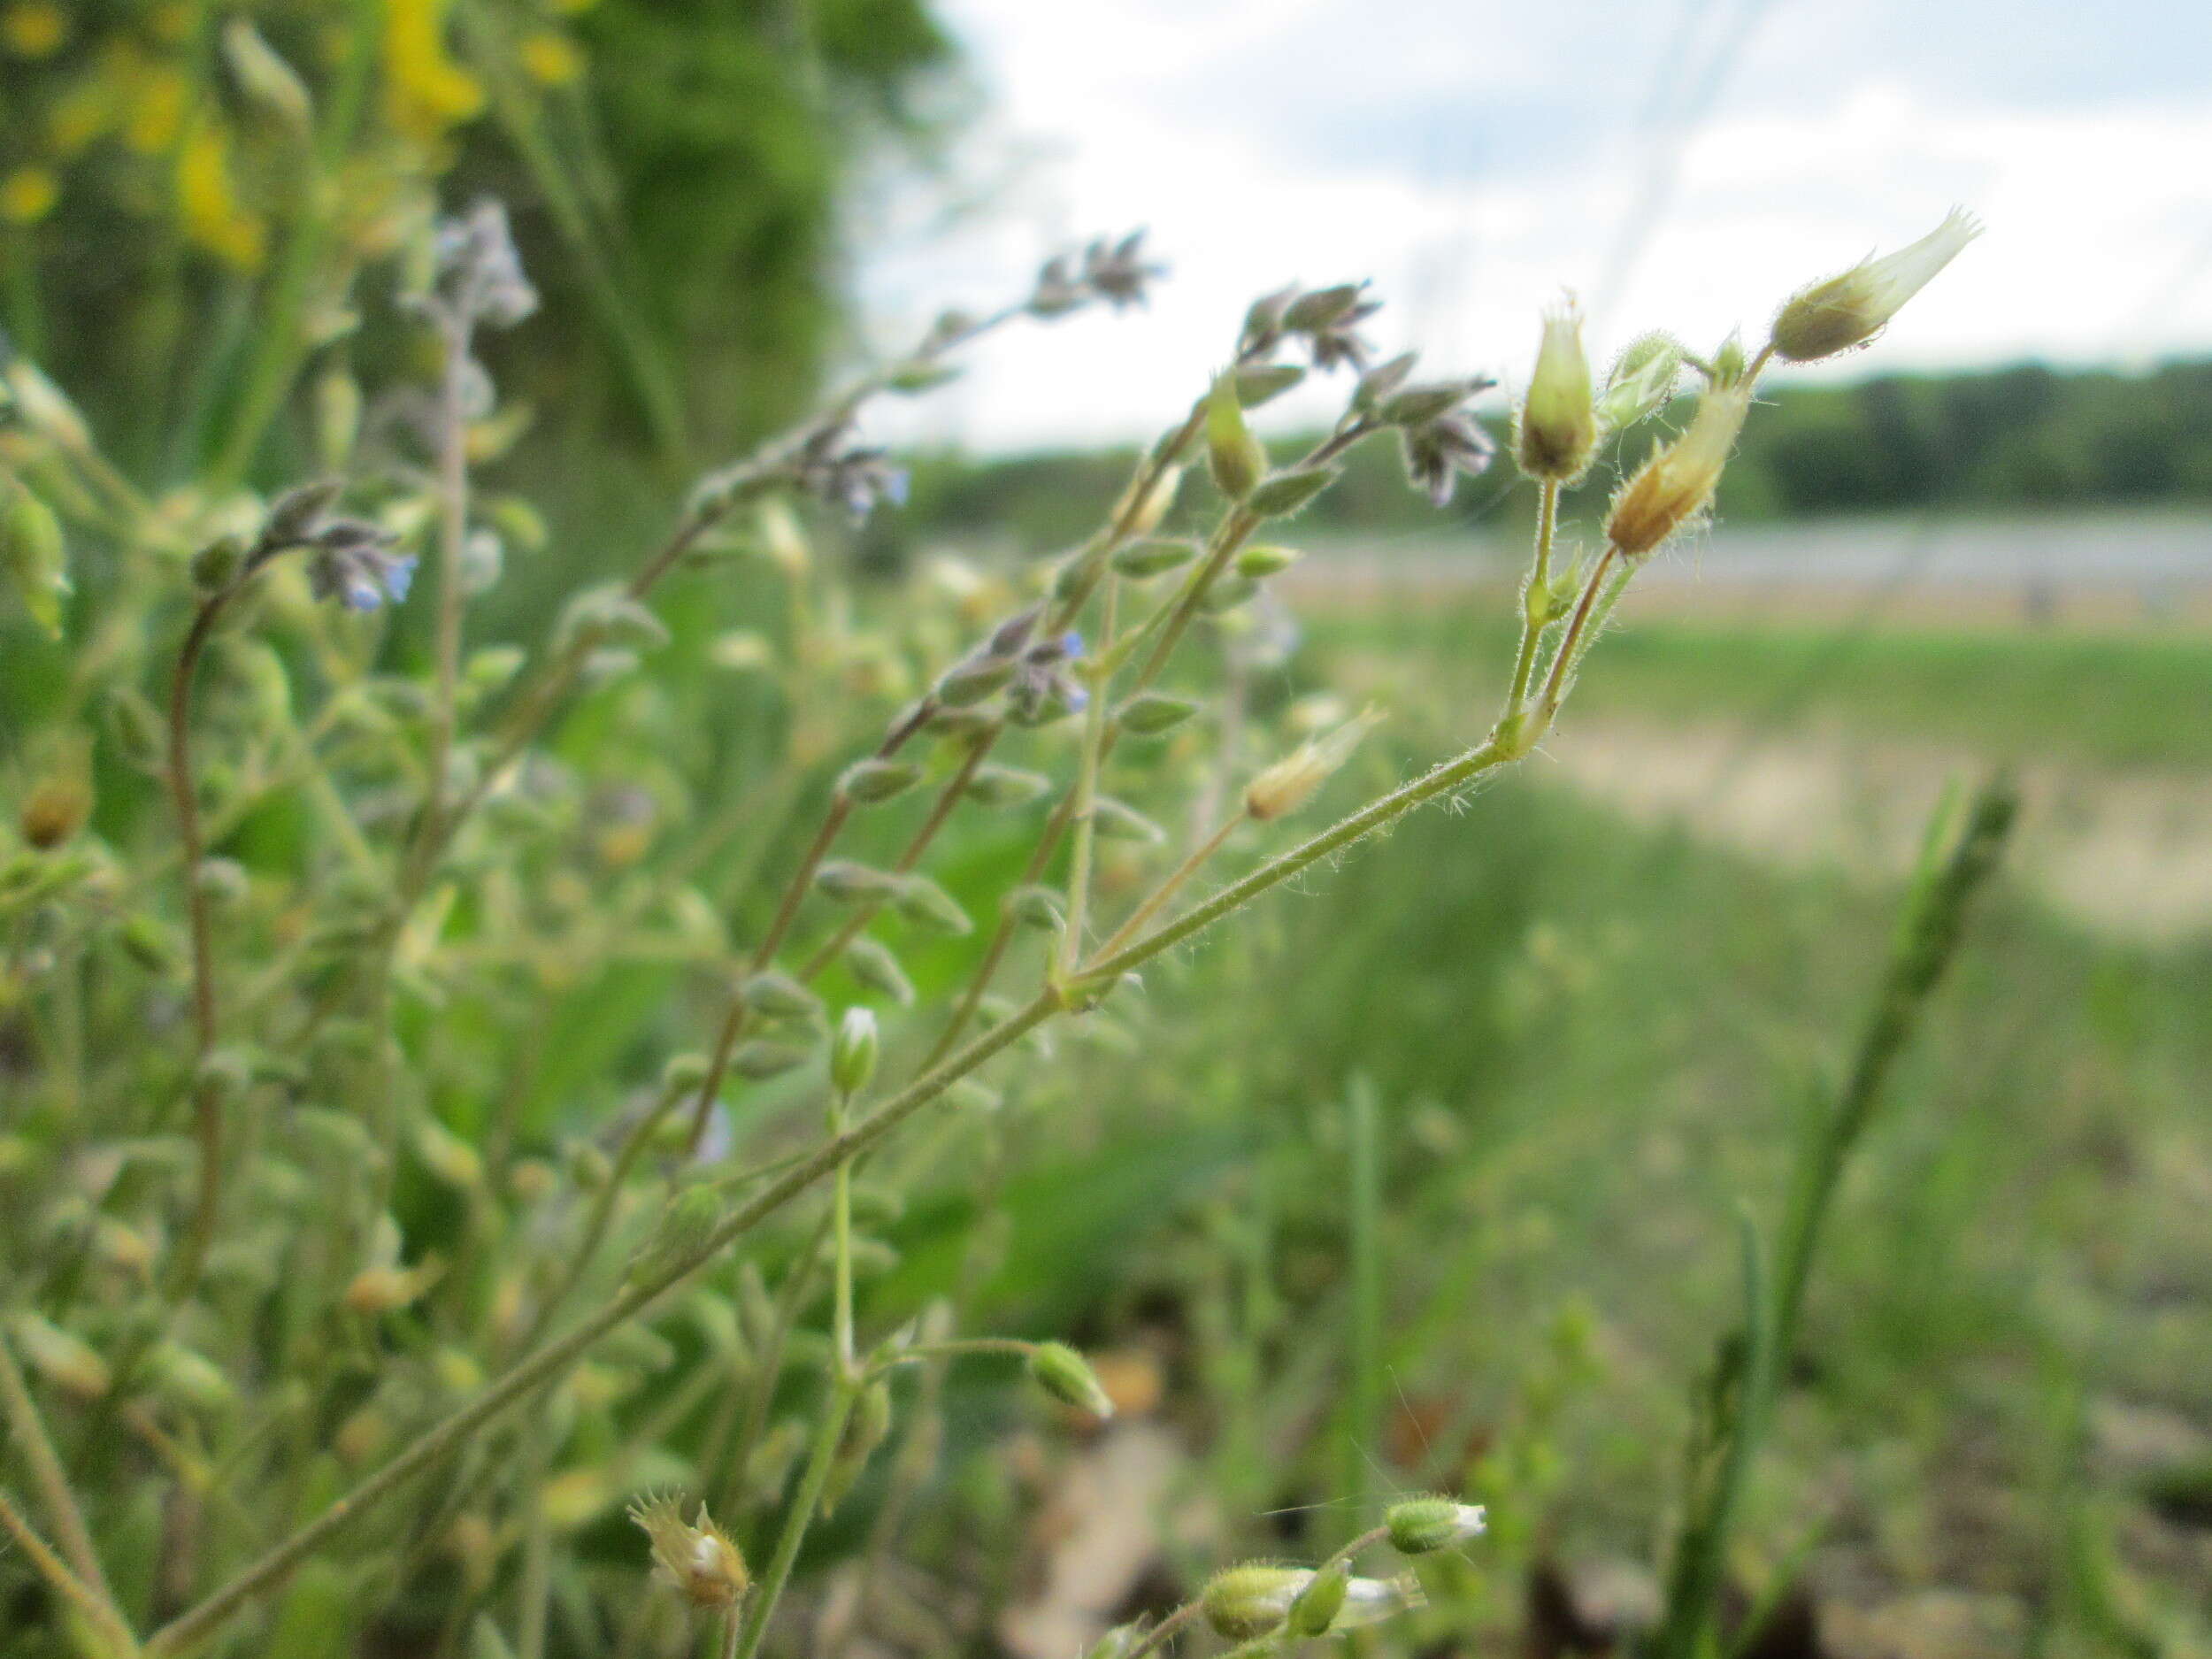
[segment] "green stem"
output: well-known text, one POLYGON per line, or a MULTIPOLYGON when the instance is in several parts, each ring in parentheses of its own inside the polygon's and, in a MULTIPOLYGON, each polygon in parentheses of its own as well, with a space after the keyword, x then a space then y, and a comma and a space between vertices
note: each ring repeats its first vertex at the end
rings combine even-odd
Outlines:
MULTIPOLYGON (((1109 729, 1105 719, 1110 685, 1102 676, 1094 687, 1086 713, 1074 795, 1073 821, 1075 834, 1069 876, 1065 921, 1059 944, 1057 973, 1064 978, 1073 972, 1079 959, 1087 912, 1095 834, 1094 809, 1098 780, 1109 729)), ((1115 631, 1118 582, 1110 578, 1105 584, 1103 618, 1101 630, 1102 653, 1110 649, 1115 631)))
POLYGON ((1571 675, 1584 642, 1584 635, 1617 549, 1609 545, 1593 568, 1576 608, 1555 651, 1539 705, 1539 728, 1548 726, 1564 699, 1571 675))
POLYGON ((1555 536, 1559 486, 1557 480, 1548 478, 1541 482, 1533 567, 1523 591, 1523 627, 1508 701, 1509 716, 1521 711, 1525 704, 1545 618, 1548 614, 1550 561, 1555 536))
MULTIPOLYGON (((833 1335, 836 1371, 841 1385, 849 1384, 857 1371, 854 1338, 851 1191, 851 1160, 840 1161, 833 1175, 833 1335)), ((842 1137, 848 1126, 850 1097, 841 1090, 835 1092, 828 1117, 828 1129, 833 1139, 842 1137)))
POLYGON ((847 1379, 834 1382, 829 1409, 823 1413, 799 1486, 790 1501, 772 1557, 746 1607, 742 1630, 735 1649, 735 1659, 752 1659, 757 1652, 818 1504, 859 1391, 847 1379))
POLYGON ((0 1493, 0 1531, 5 1531, 54 1592, 77 1607, 85 1617, 105 1633, 122 1655, 134 1655, 141 1652, 127 1625, 122 1622, 111 1603, 77 1577, 21 1515, 4 1491, 0 1493))
POLYGON ((1102 957, 1110 955, 1126 944, 1224 845, 1231 834, 1248 819, 1248 813, 1240 804, 1170 873, 1149 896, 1144 900, 1099 949, 1096 955, 1102 957))
POLYGON ((122 1621, 93 1541, 62 1464, 33 1402, 7 1340, 0 1335, 0 1398, 12 1436, 19 1444, 61 1548, 77 1575, 105 1602, 110 1613, 118 1623, 122 1621))

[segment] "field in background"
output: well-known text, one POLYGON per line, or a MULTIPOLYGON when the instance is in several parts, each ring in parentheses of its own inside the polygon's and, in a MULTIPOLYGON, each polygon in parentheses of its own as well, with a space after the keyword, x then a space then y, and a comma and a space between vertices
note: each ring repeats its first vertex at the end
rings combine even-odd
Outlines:
MULTIPOLYGON (((1218 941, 1156 976, 1147 996, 1168 1005, 1137 1059, 1118 1056, 1100 1139, 1014 1206, 1018 1262, 1001 1288, 1164 1369, 1185 1490, 1245 1536, 1260 1516, 1294 1540, 1335 1468, 1383 1486, 1463 1483, 1499 1512, 1504 1555, 1536 1577, 1484 1580, 1509 1624, 1527 1586, 1609 1605, 1640 1595, 1654 1501, 1672 1488, 1691 1386, 1733 1305, 1733 1205, 1773 1217, 1813 1056, 1835 1065, 1856 1026, 1920 823, 1946 777, 2024 758, 2031 819, 2016 871, 1984 920, 1848 1194, 1736 1571, 1754 1592, 1802 1573, 1829 1646, 1776 1650, 1856 1657, 2200 1651, 2212 1618, 2212 1385, 2200 1357, 2212 1309, 2212 1124, 2203 1110, 2212 1049, 2212 903, 2185 883, 2212 860, 2201 769, 2212 644, 2172 635, 1697 626, 1646 617, 1623 624, 1598 654, 1551 753, 1448 814, 1430 813, 1269 908, 1252 941, 1218 941), (1379 1358, 1333 1351, 1357 1325, 1350 1287, 1326 1266, 1348 1247, 1346 1104, 1359 1078, 1383 1104, 1387 1340, 1379 1358), (2191 786, 2196 816, 2165 866, 2126 866, 2124 831, 2191 786), (1747 829, 1722 773, 1770 791, 1810 767, 1821 780, 1747 829), (1141 1194, 1139 1228, 1110 1203, 1071 1232, 1069 1194, 1102 1182, 1141 1194), (1372 1421, 1336 1390, 1365 1367, 1378 1372, 1372 1421), (1249 1271, 1194 1267, 1208 1228, 1249 1271), (1085 1294, 1127 1272, 1130 1288, 1103 1305, 1085 1294)), ((1396 710, 1361 784, 1379 786, 1480 726, 1507 648, 1493 594, 1445 603, 1328 606, 1307 594, 1316 675, 1396 710)), ((1256 676, 1256 697, 1299 689, 1256 676)))

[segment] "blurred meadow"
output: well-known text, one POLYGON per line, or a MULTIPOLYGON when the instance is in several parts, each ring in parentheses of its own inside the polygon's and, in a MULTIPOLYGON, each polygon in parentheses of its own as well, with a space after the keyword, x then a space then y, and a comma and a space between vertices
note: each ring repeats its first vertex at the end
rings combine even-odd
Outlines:
MULTIPOLYGON (((1499 288, 1556 253, 1525 308, 1452 313, 1394 242, 1255 231, 1211 138, 1250 110, 1192 66, 1279 63, 1289 102, 1343 7, 1028 8, 896 0, 0 0, 0 1655, 1114 1659, 1174 1653, 1884 1659, 2212 1655, 2212 335, 2202 323, 2212 195, 2151 202, 2168 333, 2005 334, 2044 226, 2012 174, 1976 174, 1947 127, 1927 185, 1989 186, 1992 230, 1859 355, 1759 349, 1791 292, 1933 227, 1947 200, 1810 184, 1765 266, 1725 254, 1761 204, 1697 173, 1739 53, 1807 51, 1793 7, 1689 8, 1608 97, 1672 60, 1702 98, 1640 116, 1674 172, 1594 155, 1655 222, 1614 244, 1498 245, 1499 288), (1052 101, 1006 75, 1096 33, 1062 119, 1111 109, 1110 73, 1205 114, 1145 239, 1122 202, 1096 155, 1169 136, 1054 128, 1036 157, 1004 135, 1052 101), (1586 324, 1556 294, 1590 285, 1580 461, 1545 472, 1531 365, 1586 324), (1655 549, 1628 546, 1623 509, 1720 409, 1743 423, 1655 549), (1227 309, 1175 311, 1279 256, 1227 309), (1713 260, 1665 239, 1709 214, 1713 260)), ((2149 76, 2146 108, 2212 165, 2208 89, 2149 76)), ((1458 44, 1477 25, 1410 4, 1376 25, 1458 44)), ((2091 114, 2121 68, 2082 58, 2091 114)))

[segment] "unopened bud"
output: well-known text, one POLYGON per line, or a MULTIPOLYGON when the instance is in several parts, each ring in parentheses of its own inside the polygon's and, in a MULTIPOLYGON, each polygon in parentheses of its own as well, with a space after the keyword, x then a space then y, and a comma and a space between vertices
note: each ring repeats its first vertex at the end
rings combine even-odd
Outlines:
POLYGON ((887 1383, 879 1379, 863 1389, 851 1411, 824 1486, 821 1502, 824 1517, 832 1514, 857 1480, 876 1449, 888 1435, 893 1412, 887 1383))
POLYGON ((73 588, 68 573, 65 542, 58 518, 42 498, 26 488, 0 479, 0 574, 8 580, 26 611, 51 637, 59 639, 63 626, 62 603, 73 588))
POLYGON ((841 902, 884 902, 896 896, 902 887, 902 879, 892 873, 848 861, 832 861, 823 864, 816 872, 815 885, 827 896, 841 902))
POLYGON ((104 1361, 85 1342, 36 1314, 26 1311, 17 1315, 12 1326, 15 1340, 34 1370, 61 1390, 82 1399, 96 1399, 108 1393, 112 1377, 104 1361))
POLYGON ((1103 1420, 1113 1416, 1113 1404, 1087 1362, 1075 1349, 1059 1342, 1046 1342, 1031 1348, 1027 1363, 1029 1374, 1053 1399, 1103 1420))
POLYGON ((809 1056, 806 1049, 787 1044, 756 1040, 740 1044, 731 1056, 730 1069, 741 1078, 756 1081, 765 1080, 789 1071, 804 1064, 809 1056))
POLYGON ((1007 914, 1021 925, 1041 932, 1057 933, 1065 925, 1058 897, 1048 889, 1032 885, 1016 887, 1006 897, 1007 914))
POLYGON ((878 1062, 879 1041, 877 1020, 871 1009, 856 1006, 846 1010, 831 1044, 829 1068, 833 1087, 848 1099, 862 1093, 872 1079, 878 1062))
POLYGON ((1294 1638, 1317 1638, 1329 1632, 1345 1604, 1351 1575, 1348 1563, 1339 1560, 1315 1573, 1290 1606, 1286 1619, 1287 1631, 1294 1638))
POLYGON ((820 998, 792 977, 779 972, 770 971, 752 975, 746 979, 740 993, 748 1009, 768 1018, 810 1020, 821 1012, 820 998))
POLYGON ((1792 362, 1811 362, 1836 355, 1873 338, 1900 309, 1980 233, 1982 227, 1970 214, 1955 208, 1933 232, 1895 253, 1863 262, 1846 273, 1801 290, 1784 305, 1773 325, 1772 342, 1777 355, 1792 362))
POLYGON ((917 926, 957 936, 972 933, 974 924, 967 913, 941 887, 922 876, 908 876, 902 880, 890 902, 901 916, 917 926))
POLYGON ((1447 1497, 1427 1496, 1401 1502, 1387 1511, 1385 1517, 1392 1547, 1405 1555, 1430 1553, 1482 1534, 1486 1529, 1486 1510, 1482 1506, 1466 1505, 1447 1497))
POLYGON ((938 680, 933 694, 940 702, 957 709, 982 701, 1004 686, 1011 679, 1018 664, 1012 656, 983 656, 952 666, 938 680))
POLYGON ((847 969, 860 984, 891 998, 901 1006, 910 1006, 916 998, 915 989, 892 951, 877 941, 864 936, 855 938, 845 947, 842 958, 847 969))
POLYGON ((195 586, 204 594, 215 594, 229 588, 237 578, 244 565, 246 548, 237 536, 224 536, 211 542, 194 556, 190 565, 190 574, 195 586))
POLYGON ((1264 518, 1288 517, 1300 511, 1337 480, 1341 468, 1329 465, 1282 472, 1268 478, 1251 490, 1246 505, 1253 514, 1264 518))
POLYGON ((1545 314, 1540 349, 1529 386, 1516 417, 1515 451, 1517 463, 1526 476, 1570 485, 1584 475, 1595 452, 1599 434, 1591 375, 1581 337, 1581 318, 1571 300, 1545 314))
POLYGON ((1051 780, 1040 773, 987 764, 976 769, 965 788, 967 796, 986 808, 1003 809, 1025 805, 1041 796, 1051 786, 1051 780))
POLYGON ((1182 466, 1171 465, 1161 468, 1150 487, 1118 526, 1121 534, 1132 536, 1149 536, 1164 520, 1178 495, 1183 474, 1182 466))
POLYGON ((657 1229, 632 1265, 631 1276, 634 1280, 649 1279, 699 1258, 725 1213, 722 1202, 711 1185, 693 1186, 672 1199, 664 1211, 657 1229))
POLYGON ((1679 438, 1657 451, 1617 494, 1605 528, 1611 546, 1632 558, 1648 554, 1707 508, 1747 415, 1753 394, 1751 383, 1741 381, 1708 390, 1688 427, 1679 438))
POLYGON ((891 799, 909 789, 920 778, 920 768, 910 763, 864 758, 848 768, 840 779, 839 788, 847 798, 859 804, 872 804, 891 799))
POLYGON ((233 17, 223 29, 222 50, 239 88, 246 98, 298 134, 306 135, 312 125, 313 111, 311 95, 298 74, 244 17, 233 17))
POLYGON ((1663 332, 1652 332, 1639 337, 1624 349, 1609 373, 1604 391, 1598 399, 1598 413, 1602 428, 1616 433, 1652 415, 1673 398, 1684 357, 1679 342, 1663 332))
POLYGON ((1209 1624, 1217 1634, 1229 1640, 1248 1640, 1281 1627, 1293 1603, 1316 1575, 1310 1570, 1253 1563, 1224 1570, 1209 1581, 1201 1594, 1201 1607, 1209 1624))
POLYGON ((82 768, 72 766, 43 777, 32 787, 19 810, 19 829, 26 844, 40 851, 51 850, 70 840, 84 826, 93 805, 93 795, 89 777, 82 768))
POLYGON ((1237 574, 1248 579, 1262 580, 1279 573, 1298 561, 1302 556, 1296 549, 1275 544, 1256 544, 1244 549, 1238 556, 1233 567, 1237 574))
POLYGON ((1133 736, 1145 737, 1162 734, 1186 722, 1196 710, 1198 705, 1193 700, 1164 693, 1143 692, 1126 699, 1115 711, 1116 724, 1133 736))
POLYGON ((1176 539, 1154 539, 1133 542, 1117 550, 1110 562, 1118 573, 1136 580, 1144 580, 1182 566, 1195 556, 1195 548, 1189 541, 1176 539))
POLYGON ((1217 377, 1207 402, 1205 425, 1210 472, 1217 488, 1231 500, 1244 500, 1266 475, 1268 464, 1265 449, 1249 429, 1238 400, 1234 376, 1217 377))
POLYGON ((1240 405, 1246 409, 1256 408, 1297 386, 1305 377, 1305 369, 1294 365, 1260 365, 1236 370, 1234 377, 1236 396, 1240 405))

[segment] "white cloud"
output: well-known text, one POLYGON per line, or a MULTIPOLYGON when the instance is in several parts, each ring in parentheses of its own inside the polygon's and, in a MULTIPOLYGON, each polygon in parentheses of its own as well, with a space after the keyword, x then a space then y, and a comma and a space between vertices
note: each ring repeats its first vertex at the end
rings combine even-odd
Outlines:
MULTIPOLYGON (((2170 91, 2081 102, 2003 95, 2001 75, 1947 98, 1934 90, 1949 63, 1912 50, 1920 7, 1870 8, 1877 35, 1839 43, 1824 11, 1740 9, 1712 106, 1672 150, 1648 64, 1667 59, 1665 19, 1617 27, 1620 7, 1479 27, 1447 0, 1190 0, 1098 5, 961 0, 952 5, 997 108, 974 140, 978 157, 1032 156, 993 209, 959 231, 876 262, 868 294, 909 326, 937 301, 981 302, 1018 287, 1040 255, 1086 234, 1146 224, 1175 272, 1147 313, 1018 329, 980 351, 964 385, 897 415, 887 431, 1002 448, 1142 436, 1172 419, 1227 350, 1246 303, 1284 281, 1371 277, 1390 303, 1375 331, 1387 347, 1420 343, 1433 370, 1513 373, 1532 345, 1538 309, 1563 286, 1596 290, 1645 192, 1664 204, 1607 322, 1617 337, 1659 325, 1708 344, 1738 322, 1754 330, 1791 288, 1924 232, 1955 202, 1974 207, 1992 231, 1903 314, 1875 355, 1824 373, 2043 357, 2092 359, 2212 348, 2212 99, 2170 91), (1500 120, 1493 88, 1512 91, 1511 120, 1500 120)), ((1330 407, 1321 393, 1284 405, 1285 419, 1311 419, 1330 407)))

